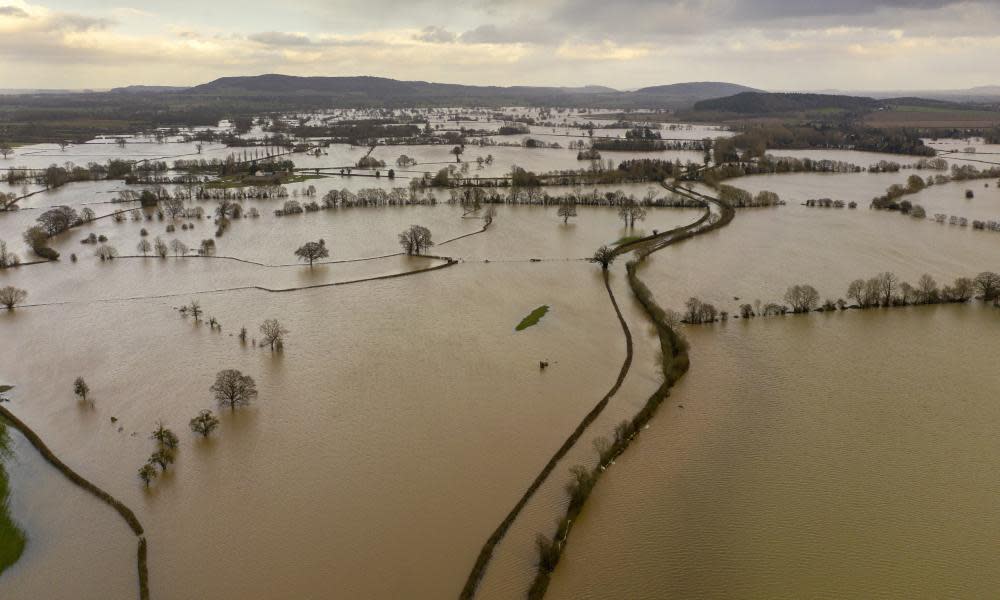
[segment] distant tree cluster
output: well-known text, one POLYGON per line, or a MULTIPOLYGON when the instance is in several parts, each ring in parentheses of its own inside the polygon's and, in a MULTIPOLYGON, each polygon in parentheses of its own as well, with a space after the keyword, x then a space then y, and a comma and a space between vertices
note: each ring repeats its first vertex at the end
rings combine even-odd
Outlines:
MULTIPOLYGON (((941 287, 930 274, 923 274, 915 285, 902 281, 892 272, 884 272, 867 279, 856 279, 849 284, 844 298, 820 302, 820 294, 813 286, 806 284, 795 285, 788 288, 784 296, 785 304, 775 303, 762 304, 758 299, 754 304, 746 303, 739 305, 739 316, 743 318, 778 316, 790 313, 801 313, 843 310, 850 308, 863 309, 947 303, 965 303, 977 296, 985 302, 1000 306, 1000 274, 988 271, 977 274, 974 278, 962 277, 956 278, 952 284, 941 287)), ((709 323, 727 318, 726 311, 719 311, 712 305, 692 297, 688 301, 681 321, 690 324, 709 323)))

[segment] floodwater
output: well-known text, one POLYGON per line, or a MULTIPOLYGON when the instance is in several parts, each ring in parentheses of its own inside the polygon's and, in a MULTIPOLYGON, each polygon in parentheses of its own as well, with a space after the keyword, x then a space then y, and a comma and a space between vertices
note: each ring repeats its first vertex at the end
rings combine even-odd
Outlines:
MULTIPOLYGON (((149 533, 151 584, 156 599, 294 597, 453 598, 461 587, 481 545, 580 420, 610 388, 624 360, 624 337, 596 267, 582 260, 602 244, 666 229, 698 219, 700 211, 690 209, 651 209, 635 230, 624 229, 614 209, 581 206, 567 225, 548 206, 498 206, 496 220, 484 233, 481 218, 463 218, 461 208, 441 202, 437 206, 351 208, 275 217, 272 210, 282 202, 244 200, 260 217, 234 220, 224 235, 216 239, 209 218, 166 233, 166 221, 115 222, 106 217, 52 239, 63 261, 0 271, 0 283, 29 290, 29 305, 0 315, 0 337, 13 341, 17 360, 0 364, 0 382, 17 385, 10 405, 64 461, 134 509, 149 533), (210 440, 197 440, 186 423, 203 408, 213 407, 209 388, 217 371, 234 367, 254 376, 261 396, 252 408, 220 413, 221 427, 210 440), (104 234, 123 256, 133 254, 145 227, 150 238, 180 239, 192 248, 211 236, 218 244, 216 258, 121 258, 104 264, 79 240, 90 233, 104 234), (177 464, 145 491, 135 474, 154 448, 148 436, 158 419, 181 438, 177 464), (369 278, 408 273, 442 263, 426 257, 384 256, 398 252, 397 234, 412 223, 428 226, 438 244, 430 253, 456 258, 456 266, 384 280, 369 278), (240 342, 234 334, 245 326, 253 339, 264 318, 277 318, 291 331, 281 354, 240 342), (322 237, 331 249, 330 261, 362 261, 295 265, 294 247, 322 237), (220 332, 182 317, 175 308, 194 300, 223 325, 220 332), (534 308, 547 304, 552 310, 535 326, 516 333, 513 327, 534 308), (84 406, 71 395, 75 376, 86 377, 95 403, 84 406), (261 290, 329 286, 278 294, 261 290)), ((802 424, 834 423, 843 447, 855 454, 853 443, 871 449, 870 464, 880 464, 877 445, 863 427, 857 440, 846 425, 833 421, 837 389, 822 391, 845 373, 872 397, 906 398, 962 375, 969 402, 984 405, 978 394, 996 393, 993 373, 976 376, 988 354, 970 351, 995 337, 992 313, 963 306, 731 322, 687 331, 693 343, 691 371, 649 431, 704 402, 706 415, 685 438, 689 444, 714 444, 706 460, 717 459, 731 436, 734 449, 767 442, 765 447, 799 460, 791 465, 804 470, 806 436, 775 450, 764 421, 787 418, 780 409, 780 386, 831 400, 823 405, 792 403, 802 424), (770 413, 738 400, 750 372, 770 413), (943 376, 929 365, 964 353, 970 359, 943 376), (825 359, 839 351, 836 340, 865 359, 861 368, 850 360, 825 359), (744 427, 730 419, 751 414, 759 420, 744 427), (896 364, 891 378, 883 377, 887 356, 896 364), (902 340, 883 355, 887 336, 902 340), (829 371, 800 365, 814 359, 829 371), (912 348, 935 346, 914 359, 912 348)), ((787 207, 741 210, 730 226, 651 255, 642 274, 661 304, 678 310, 690 295, 734 312, 739 302, 779 300, 787 285, 812 283, 825 298, 843 296, 848 282, 886 269, 912 281, 926 271, 942 282, 997 266, 999 236, 866 209, 836 210, 800 206, 807 197, 833 197, 864 206, 910 173, 758 176, 728 182, 753 191, 772 189, 788 201, 787 207)), ((0 596, 11 598, 130 597, 135 593, 135 539, 114 512, 60 478, 15 434, 15 459, 10 463, 12 513, 30 537, 24 557, 0 580, 0 596)), ((623 259, 609 275, 634 341, 633 365, 617 395, 526 507, 498 548, 482 584, 482 598, 517 598, 533 575, 535 533, 551 534, 565 508, 563 485, 573 464, 593 464, 591 441, 632 415, 658 385, 657 342, 624 279, 623 259)), ((654 532, 650 509, 616 507, 631 494, 606 483, 622 471, 612 467, 575 532, 551 593, 563 597, 659 597, 656 572, 635 576, 650 584, 635 591, 626 579, 590 564, 582 577, 572 556, 603 558, 605 531, 588 541, 587 526, 622 527, 619 518, 654 532)), ((27 259, 19 234, 49 205, 92 206, 99 216, 133 206, 107 203, 124 185, 115 182, 77 182, 24 200, 25 210, 0 215, 0 235, 27 259)), ((394 181, 369 177, 326 177, 286 186, 301 193, 310 184, 319 189, 406 186, 408 176, 450 164, 449 146, 380 147, 374 153, 392 166, 400 153, 424 162, 394 181)), ((481 171, 485 177, 507 173, 514 163, 536 171, 582 167, 573 150, 467 146, 465 160, 494 153, 493 165, 481 171)), ((678 449, 651 456, 630 449, 618 464, 632 462, 646 471, 626 483, 657 494, 654 510, 671 512, 672 505, 655 486, 678 449)), ((193 144, 99 144, 66 161, 197 153, 193 144)), ((928 408, 942 403, 931 397, 908 413, 910 405, 893 405, 911 421, 959 431, 965 424, 928 408)), ((349 166, 368 150, 334 145, 326 156, 292 157, 301 166, 349 166)), ((776 514, 780 494, 751 523, 745 553, 757 539, 788 552, 804 547, 790 534, 780 544, 756 534, 776 514)), ((940 465, 953 465, 969 455, 971 440, 939 439, 940 465)), ((14 165, 62 163, 57 146, 24 151, 7 162, 14 165)), ((753 469, 719 473, 714 490, 757 475, 753 469)), ((777 489, 818 495, 815 475, 777 489)), ((936 572, 953 581, 964 569, 941 554, 936 572)), ((912 529, 915 548, 931 548, 930 527, 912 529)), ((926 204, 952 202, 946 185, 927 193, 926 204)), ((230 149, 206 145, 202 157, 225 157, 230 149)), ((815 504, 801 510, 801 519, 827 517, 815 504)), ((649 185, 606 186, 642 196, 649 185)), ((670 566, 693 582, 699 567, 670 566)), ((700 153, 663 153, 700 162, 700 153)), ((761 507, 722 507, 734 515, 761 507)), ((774 482, 780 465, 760 471, 774 482)), ((885 454, 881 463, 896 467, 897 455, 885 454)))
POLYGON ((925 307, 812 315, 732 322, 720 327, 688 328, 693 366, 643 434, 603 477, 577 524, 549 589, 549 598, 986 598, 1000 590, 1000 558, 995 549, 1000 520, 1000 479, 991 463, 1000 448, 995 432, 1000 416, 996 397, 1000 382, 992 350, 1000 330, 997 310, 976 305, 925 307))

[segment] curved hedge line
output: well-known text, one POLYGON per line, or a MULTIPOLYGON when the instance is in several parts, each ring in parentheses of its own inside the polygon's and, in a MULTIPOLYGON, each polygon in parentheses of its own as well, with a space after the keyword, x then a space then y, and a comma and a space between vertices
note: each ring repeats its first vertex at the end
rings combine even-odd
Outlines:
POLYGON ((606 451, 601 453, 598 465, 591 471, 574 473, 576 480, 570 487, 570 501, 565 515, 560 519, 555 536, 551 542, 542 536, 539 541, 540 558, 537 572, 527 595, 530 600, 540 600, 545 595, 553 572, 560 560, 572 527, 601 476, 615 459, 622 454, 652 417, 669 394, 669 389, 689 370, 688 344, 672 327, 665 310, 657 304, 650 290, 638 276, 637 268, 648 255, 664 247, 703 233, 726 226, 732 221, 735 211, 725 202, 692 192, 703 199, 707 212, 695 223, 660 234, 637 240, 626 246, 636 251, 636 259, 626 264, 628 280, 635 295, 656 328, 661 348, 663 381, 647 400, 640 411, 630 421, 624 421, 615 429, 615 438, 606 451), (710 203, 720 207, 720 219, 711 222, 710 203))
POLYGON ((0 416, 18 430, 36 449, 42 457, 73 483, 90 493, 116 510, 131 528, 135 535, 140 537, 138 555, 138 564, 140 587, 140 600, 148 600, 149 596, 148 585, 148 570, 146 562, 146 541, 143 535, 144 531, 141 524, 133 512, 126 505, 75 472, 55 455, 35 432, 6 408, 0 405, 0 416))

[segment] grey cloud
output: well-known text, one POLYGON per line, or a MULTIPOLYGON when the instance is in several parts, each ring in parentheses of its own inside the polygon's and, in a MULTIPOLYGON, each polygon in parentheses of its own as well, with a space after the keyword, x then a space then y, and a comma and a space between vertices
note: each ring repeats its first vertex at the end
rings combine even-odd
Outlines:
POLYGON ((550 29, 530 26, 500 26, 493 24, 484 24, 460 34, 459 39, 462 43, 476 44, 474 43, 495 44, 530 43, 542 44, 548 42, 558 43, 561 39, 561 35, 550 29))
POLYGON ((456 35, 442 27, 432 25, 423 28, 420 33, 413 36, 416 40, 434 43, 450 43, 456 41, 456 35))
POLYGON ((12 6, 0 6, 0 16, 15 17, 22 18, 26 18, 29 16, 27 12, 22 9, 18 7, 12 6))

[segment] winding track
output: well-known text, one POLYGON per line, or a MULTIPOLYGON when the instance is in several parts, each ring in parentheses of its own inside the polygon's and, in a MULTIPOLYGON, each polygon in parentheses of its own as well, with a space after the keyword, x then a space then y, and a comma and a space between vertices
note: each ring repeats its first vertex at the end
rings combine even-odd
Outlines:
MULTIPOLYGON (((561 460, 575 444, 620 388, 630 368, 633 357, 632 335, 622 314, 605 272, 603 277, 606 290, 620 324, 626 341, 626 356, 615 382, 609 391, 584 417, 546 464, 532 483, 483 546, 460 594, 463 600, 473 598, 495 548, 529 500, 561 460)), ((696 222, 619 246, 615 251, 616 256, 635 251, 636 264, 653 252, 688 238, 728 224, 732 220, 733 210, 719 200, 685 188, 668 185, 664 181, 663 186, 673 192, 699 202, 705 206, 705 214, 696 222)), ((142 535, 142 529, 131 510, 71 470, 50 452, 38 436, 6 409, 0 406, 0 415, 6 416, 39 450, 49 461, 74 482, 117 509, 140 537, 138 554, 140 589, 140 599, 148 599, 148 572, 146 568, 146 539, 142 535)), ((216 293, 255 289, 270 292, 286 292, 343 285, 416 274, 452 266, 459 262, 453 258, 434 256, 446 263, 419 270, 351 281, 322 284, 284 289, 271 289, 260 286, 248 286, 208 291, 200 293, 216 293)), ((440 245, 483 232, 489 227, 487 223, 481 230, 444 241, 440 245)), ((350 262, 395 256, 387 255, 346 261, 327 261, 331 263, 350 262)), ((291 266, 251 263, 266 268, 291 266)), ((231 257, 216 257, 244 262, 253 262, 231 257)), ((662 394, 665 384, 654 395, 662 394)))
MULTIPOLYGON (((582 435, 588 426, 594 421, 623 382, 631 363, 632 355, 632 338, 612 292, 605 271, 604 282, 627 339, 627 358, 611 391, 588 413, 566 441, 552 457, 526 491, 523 496, 484 544, 459 596, 460 600, 470 600, 474 597, 496 546, 527 502, 562 458, 582 435)), ((633 274, 636 266, 650 254, 665 247, 697 235, 729 225, 735 213, 733 209, 720 200, 683 187, 670 185, 662 181, 663 188, 701 203, 705 209, 705 214, 693 223, 624 244, 615 249, 616 257, 633 251, 637 259, 628 267, 633 274)), ((666 379, 647 401, 643 411, 650 416, 675 382, 666 379)), ((663 346, 669 347, 673 342, 663 338, 674 333, 664 332, 653 313, 658 307, 650 306, 640 297, 640 302, 658 331, 663 346)), ((538 586, 538 579, 545 579, 541 584, 541 598, 547 587, 547 573, 540 572, 532 587, 538 586)))

